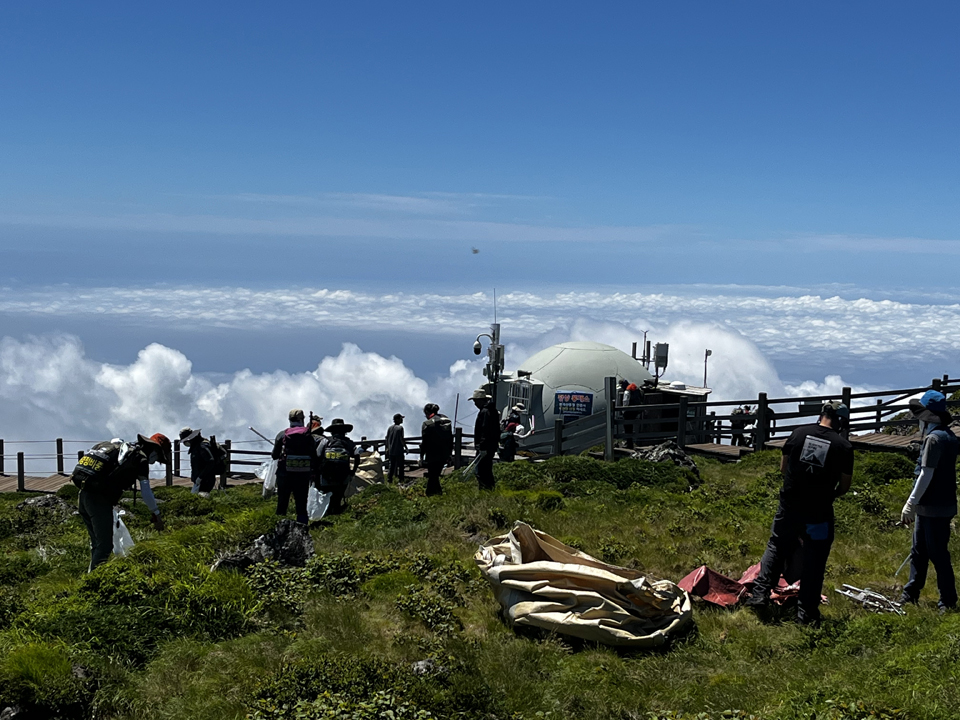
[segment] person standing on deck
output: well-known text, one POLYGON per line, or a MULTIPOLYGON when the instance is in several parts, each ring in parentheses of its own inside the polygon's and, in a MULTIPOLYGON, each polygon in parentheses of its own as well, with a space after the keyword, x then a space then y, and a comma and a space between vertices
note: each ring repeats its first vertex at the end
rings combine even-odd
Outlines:
POLYGON ((393 423, 386 432, 385 443, 385 453, 389 466, 388 481, 397 478, 399 483, 404 481, 404 472, 405 456, 407 449, 405 441, 403 424, 404 416, 398 413, 393 416, 393 423))

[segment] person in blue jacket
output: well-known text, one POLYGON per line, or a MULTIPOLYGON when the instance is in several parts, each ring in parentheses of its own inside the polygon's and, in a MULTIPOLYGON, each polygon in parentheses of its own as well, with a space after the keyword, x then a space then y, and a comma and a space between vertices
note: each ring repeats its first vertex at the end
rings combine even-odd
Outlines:
POLYGON ((945 396, 937 390, 929 390, 918 400, 910 400, 910 409, 919 422, 922 441, 921 452, 915 470, 916 479, 913 489, 902 510, 901 521, 905 526, 915 523, 910 559, 910 577, 902 592, 901 603, 917 603, 926 579, 928 564, 932 563, 936 571, 940 611, 956 608, 958 597, 948 544, 951 531, 951 520, 957 513, 956 464, 960 443, 950 428, 952 418, 947 409, 945 396))

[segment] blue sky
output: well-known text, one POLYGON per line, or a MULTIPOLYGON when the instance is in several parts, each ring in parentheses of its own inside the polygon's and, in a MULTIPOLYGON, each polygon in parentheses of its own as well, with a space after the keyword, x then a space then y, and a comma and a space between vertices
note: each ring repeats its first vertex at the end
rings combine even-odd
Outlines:
POLYGON ((688 321, 738 335, 774 364, 784 382, 821 381, 833 371, 862 384, 923 382, 955 361, 951 330, 960 320, 952 266, 960 251, 960 7, 953 3, 547 3, 134 3, 0 3, 0 333, 26 358, 31 336, 64 333, 79 338, 89 361, 130 366, 151 341, 185 353, 198 373, 306 371, 324 356, 337 356, 344 341, 385 358, 395 354, 424 378, 445 377, 451 364, 465 356, 490 312, 492 288, 516 300, 501 309, 520 353, 568 336, 626 338, 655 325, 666 336, 688 321), (934 352, 910 361, 914 339, 939 338, 934 352), (289 297, 310 297, 308 312, 290 311, 289 297), (355 293, 339 300, 313 294, 322 289, 355 293), (146 299, 132 297, 144 287, 158 291, 146 299), (429 291, 426 309, 414 301, 429 291))

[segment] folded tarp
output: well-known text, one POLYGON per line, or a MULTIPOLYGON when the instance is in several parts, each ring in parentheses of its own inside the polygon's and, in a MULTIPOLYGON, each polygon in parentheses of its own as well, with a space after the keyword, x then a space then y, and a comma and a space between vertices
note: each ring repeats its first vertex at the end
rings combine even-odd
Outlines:
POLYGON ((518 521, 509 534, 491 540, 479 549, 474 559, 491 585, 510 625, 533 627, 615 646, 645 648, 663 646, 671 637, 692 625, 692 605, 689 595, 675 584, 664 580, 650 582, 640 572, 604 563, 518 521))

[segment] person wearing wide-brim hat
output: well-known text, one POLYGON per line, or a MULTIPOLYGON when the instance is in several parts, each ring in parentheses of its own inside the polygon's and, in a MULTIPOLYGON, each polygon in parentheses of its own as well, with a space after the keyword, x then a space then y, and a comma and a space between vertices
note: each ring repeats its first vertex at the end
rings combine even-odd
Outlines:
POLYGON ((925 583, 928 564, 932 563, 936 571, 940 606, 941 611, 957 607, 957 594, 952 563, 948 547, 951 520, 957 514, 956 465, 960 442, 950 428, 952 417, 948 411, 945 396, 939 391, 929 390, 919 399, 909 401, 910 411, 919 422, 922 441, 920 456, 915 469, 916 479, 913 489, 901 512, 901 522, 906 526, 916 521, 910 557, 910 576, 901 596, 901 602, 916 603, 925 583))
POLYGON ((181 429, 179 434, 180 442, 188 448, 191 470, 192 494, 199 494, 205 497, 213 490, 216 482, 216 463, 209 442, 202 437, 200 429, 193 429, 188 426, 181 429))
POLYGON ((473 392, 471 399, 477 407, 478 411, 474 429, 474 446, 478 455, 476 470, 478 485, 481 490, 488 490, 493 489, 495 482, 492 469, 494 456, 499 448, 501 430, 499 414, 491 396, 483 389, 479 389, 473 392))
POLYGON ((327 514, 336 515, 343 511, 343 497, 351 478, 359 467, 360 456, 358 447, 346 434, 353 430, 353 425, 344 422, 343 418, 334 418, 326 429, 329 434, 321 439, 317 446, 317 452, 319 464, 319 490, 332 493, 327 514))

